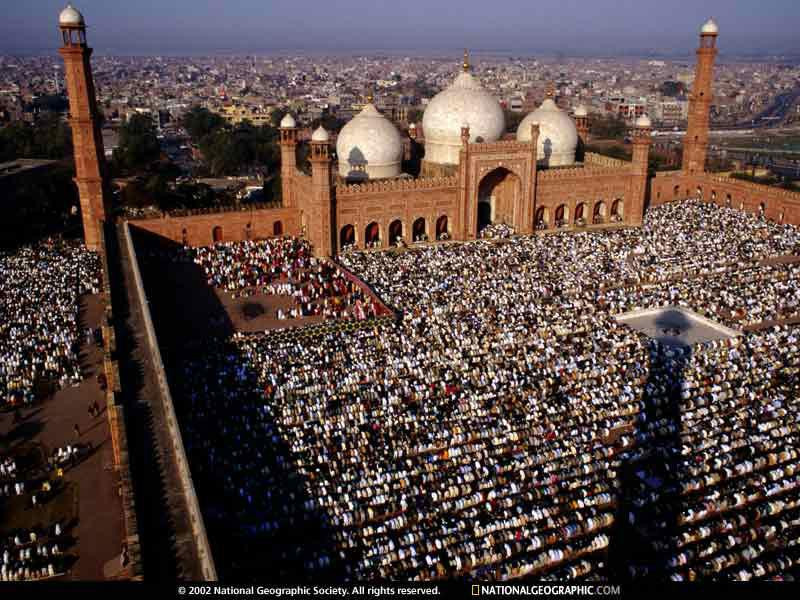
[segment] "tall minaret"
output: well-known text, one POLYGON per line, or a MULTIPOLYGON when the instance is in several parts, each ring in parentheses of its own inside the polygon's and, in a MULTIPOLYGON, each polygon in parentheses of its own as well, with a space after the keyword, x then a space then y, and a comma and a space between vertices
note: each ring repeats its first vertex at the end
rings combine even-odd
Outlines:
POLYGON ((589 123, 588 110, 585 105, 581 104, 574 110, 574 119, 578 135, 581 142, 586 143, 588 142, 589 132, 589 123))
POLYGON ((632 158, 632 171, 630 201, 626 203, 624 211, 626 223, 630 225, 641 225, 645 207, 648 179, 648 169, 649 151, 652 139, 652 124, 650 118, 644 113, 635 122, 634 127, 630 133, 633 147, 632 158))
POLYGON ((712 100, 713 67, 717 52, 716 43, 719 30, 713 19, 709 19, 702 27, 700 37, 700 46, 697 51, 697 61, 695 77, 689 100, 688 125, 683 147, 683 159, 682 170, 688 174, 702 173, 704 171, 709 137, 710 108, 712 100))
POLYGON ((290 113, 286 113, 280 123, 281 178, 282 190, 282 202, 284 207, 291 208, 296 207, 296 200, 292 194, 294 187, 293 182, 296 169, 296 151, 298 132, 296 121, 290 113))
POLYGON ((336 224, 331 222, 336 213, 332 209, 332 172, 330 152, 330 135, 321 125, 313 132, 310 143, 311 153, 310 159, 312 172, 311 197, 306 200, 311 203, 307 208, 307 222, 308 238, 311 242, 316 256, 321 257, 333 256, 337 251, 332 236, 336 229, 336 224))
POLYGON ((107 188, 105 176, 105 159, 90 62, 92 49, 87 46, 85 21, 80 12, 68 4, 58 17, 63 46, 58 50, 65 62, 65 76, 70 107, 70 123, 72 131, 76 172, 75 180, 78 187, 84 230, 86 247, 97 250, 100 246, 100 229, 106 217, 107 188))

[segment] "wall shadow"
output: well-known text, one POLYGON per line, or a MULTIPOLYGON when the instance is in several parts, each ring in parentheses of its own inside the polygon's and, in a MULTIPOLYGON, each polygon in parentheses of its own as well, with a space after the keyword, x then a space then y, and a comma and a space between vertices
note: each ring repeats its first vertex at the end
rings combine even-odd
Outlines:
POLYGON ((116 334, 116 350, 113 357, 118 361, 121 388, 120 399, 125 411, 125 424, 129 449, 129 461, 135 501, 143 571, 149 581, 174 581, 182 576, 188 578, 192 574, 182 574, 178 562, 175 525, 170 516, 165 467, 160 454, 152 409, 148 401, 142 355, 146 351, 143 332, 136 330, 128 299, 123 260, 116 231, 111 225, 106 228, 106 245, 112 303, 114 309, 112 326, 116 334))
POLYGON ((348 182, 359 182, 368 180, 368 176, 366 169, 368 162, 362 151, 357 146, 351 149, 346 163, 350 166, 346 178, 348 182))
POLYGON ((553 145, 552 141, 548 138, 546 138, 543 143, 543 157, 539 161, 540 165, 547 168, 550 164, 550 159, 552 155, 553 149, 552 151, 553 145))
MULTIPOLYGON (((612 580, 664 581, 668 579, 669 558, 676 553, 681 505, 681 429, 682 394, 686 371, 692 361, 692 347, 677 342, 665 332, 660 339, 651 339, 649 346, 649 371, 642 398, 642 406, 632 432, 635 442, 621 456, 617 512, 609 543, 609 569, 612 580)), ((669 311, 655 320, 659 330, 688 329, 693 324, 679 311, 669 311)))
MULTIPOLYGON (((231 339, 235 327, 212 287, 208 283, 202 267, 192 262, 173 263, 170 258, 181 246, 151 233, 131 229, 178 420, 219 578, 224 581, 249 582, 343 581, 345 576, 328 515, 314 504, 309 489, 315 477, 298 473, 290 446, 269 406, 268 392, 252 358, 245 353, 240 343, 231 339), (308 561, 325 564, 310 571, 308 561)), ((284 339, 310 335, 307 329, 300 328, 271 334, 284 339)), ((258 336, 265 344, 269 336, 258 336)))
POLYGON ((409 156, 408 160, 403 160, 402 165, 403 172, 411 175, 416 178, 420 176, 422 161, 424 157, 424 145, 419 142, 415 139, 410 139, 409 156))

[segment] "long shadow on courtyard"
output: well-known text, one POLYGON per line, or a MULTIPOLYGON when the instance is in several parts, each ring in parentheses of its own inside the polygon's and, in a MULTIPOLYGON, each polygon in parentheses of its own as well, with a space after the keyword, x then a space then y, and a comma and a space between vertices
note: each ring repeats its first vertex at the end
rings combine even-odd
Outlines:
POLYGON ((609 544, 609 567, 612 580, 639 580, 662 581, 668 579, 669 558, 676 554, 681 504, 681 404, 686 371, 692 360, 692 347, 675 342, 673 335, 691 328, 691 323, 681 312, 671 311, 655 319, 658 333, 649 345, 649 372, 643 395, 643 406, 632 432, 634 444, 623 456, 619 474, 620 485, 618 509, 609 544))
POLYGON ((342 581, 344 575, 327 514, 318 509, 309 509, 311 497, 307 490, 314 483, 293 468, 292 454, 282 432, 266 405, 265 391, 250 359, 230 337, 235 327, 199 265, 186 261, 176 263, 170 259, 179 253, 181 246, 165 238, 131 228, 182 434, 219 578, 232 581, 308 581, 311 576, 307 562, 327 557, 329 566, 313 571, 314 580, 342 581))
POLYGON ((126 413, 125 421, 129 446, 129 456, 136 507, 143 571, 149 581, 173 581, 180 577, 191 578, 191 573, 182 573, 176 551, 176 528, 168 509, 167 487, 165 483, 165 468, 159 452, 152 409, 146 398, 150 395, 145 384, 144 349, 143 334, 133 329, 134 323, 126 289, 124 260, 120 250, 118 236, 110 226, 106 233, 106 239, 111 285, 112 304, 114 308, 113 324, 116 334, 116 356, 119 366, 122 400, 126 413))

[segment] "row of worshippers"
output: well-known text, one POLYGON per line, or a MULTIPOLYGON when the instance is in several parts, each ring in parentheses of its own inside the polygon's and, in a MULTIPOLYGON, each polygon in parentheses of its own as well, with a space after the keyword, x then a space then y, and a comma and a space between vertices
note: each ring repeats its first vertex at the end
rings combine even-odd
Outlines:
POLYGON ((290 237, 282 237, 255 241, 229 242, 201 248, 180 248, 174 260, 181 261, 191 260, 203 269, 209 285, 231 292, 236 297, 252 296, 257 293, 289 297, 293 301, 290 307, 277 309, 275 315, 280 320, 319 316, 327 318, 347 318, 364 319, 378 314, 380 308, 374 298, 335 264, 314 257, 308 240, 290 237))
POLYGON ((479 237, 486 239, 503 239, 512 237, 515 233, 513 228, 511 226, 501 222, 502 223, 491 223, 487 225, 482 229, 481 229, 479 237))
POLYGON ((627 576, 669 579, 789 578, 797 575, 799 489, 796 484, 799 396, 797 330, 787 325, 694 347, 692 353, 663 347, 617 322, 608 306, 595 303, 597 291, 627 285, 665 283, 683 271, 700 278, 723 269, 730 274, 795 250, 795 229, 740 215, 739 224, 732 211, 690 202, 649 210, 643 230, 516 237, 503 244, 490 242, 418 247, 404 253, 350 253, 342 260, 404 316, 366 328, 339 327, 314 335, 236 336, 223 344, 213 341, 186 357, 175 381, 187 451, 207 519, 230 532, 242 559, 257 551, 283 576, 336 573, 349 580, 378 577, 407 580, 459 577, 506 580, 520 577, 607 578, 620 513, 628 534, 638 536, 653 551, 624 561, 627 576), (702 552, 676 544, 705 524, 745 513, 758 516, 761 525, 732 533, 716 526, 702 552))
POLYGON ((98 256, 80 244, 53 238, 12 250, 0 250, 0 368, 0 407, 28 405, 35 401, 39 390, 61 388, 80 383, 82 376, 78 354, 81 331, 79 327, 79 303, 82 295, 99 293, 100 273, 98 256))
POLYGON ((56 577, 64 574, 67 569, 68 556, 62 551, 62 546, 69 541, 63 535, 61 524, 57 522, 44 529, 20 530, 12 532, 10 536, 0 537, 0 582, 39 580, 56 577))
POLYGON ((49 476, 43 476, 39 466, 20 461, 10 455, 0 455, 0 463, 4 468, 4 473, 0 478, 0 497, 13 495, 26 497, 25 510, 35 511, 40 517, 37 521, 43 524, 32 529, 4 531, 0 535, 0 581, 14 581, 35 580, 60 576, 67 570, 69 556, 64 554, 64 549, 72 544, 72 540, 67 536, 60 522, 48 522, 48 514, 40 507, 50 499, 56 486, 49 476))
MULTIPOLYGON (((66 536, 60 523, 57 521, 44 527, 40 526, 29 530, 13 530, 9 534, 0 536, 0 581, 15 581, 34 580, 59 576, 67 570, 67 558, 61 549, 71 545, 72 540, 66 536)), ((29 469, 21 474, 15 470, 13 474, 18 479, 12 484, 0 485, 0 497, 10 495, 13 489, 18 496, 28 496, 27 510, 41 510, 38 506, 50 498, 53 486, 48 478, 44 479, 29 469)), ((44 517, 48 513, 38 513, 44 517)))

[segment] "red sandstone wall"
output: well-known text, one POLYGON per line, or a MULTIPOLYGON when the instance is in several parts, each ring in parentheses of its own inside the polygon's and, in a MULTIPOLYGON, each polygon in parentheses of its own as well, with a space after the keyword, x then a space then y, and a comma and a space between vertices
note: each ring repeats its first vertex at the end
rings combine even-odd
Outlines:
POLYGON ((680 171, 674 174, 654 177, 651 181, 651 205, 655 206, 666 202, 693 197, 701 197, 705 200, 714 202, 721 206, 728 206, 758 215, 763 204, 766 217, 771 220, 800 226, 800 193, 729 178, 715 176, 711 174, 687 175, 680 171))
POLYGON ((205 246, 213 243, 214 229, 220 226, 223 241, 237 241, 273 237, 275 233, 275 223, 280 221, 284 235, 300 235, 299 210, 291 208, 266 209, 220 212, 182 216, 166 216, 159 218, 130 220, 132 226, 157 234, 178 243, 185 241, 192 246, 205 246))
POLYGON ((355 229, 357 247, 363 247, 366 226, 372 222, 378 222, 380 230, 380 238, 386 247, 389 242, 388 228, 391 222, 398 219, 403 223, 402 234, 406 241, 412 241, 412 227, 415 220, 421 217, 425 219, 426 232, 430 240, 435 239, 436 220, 443 216, 448 216, 448 232, 454 237, 454 231, 458 200, 458 188, 444 188, 377 191, 354 194, 337 193, 336 208, 337 244, 342 230, 346 225, 352 225, 355 229))
POLYGON ((548 226, 553 227, 555 220, 555 212, 559 205, 566 204, 569 224, 574 223, 575 208, 582 202, 586 204, 584 215, 590 224, 595 205, 601 201, 606 205, 606 220, 610 216, 613 203, 617 199, 622 199, 623 218, 626 223, 635 224, 641 222, 641 214, 636 214, 636 204, 631 197, 631 187, 635 176, 628 171, 620 168, 578 168, 540 171, 537 183, 536 210, 544 206, 548 212, 548 226))

